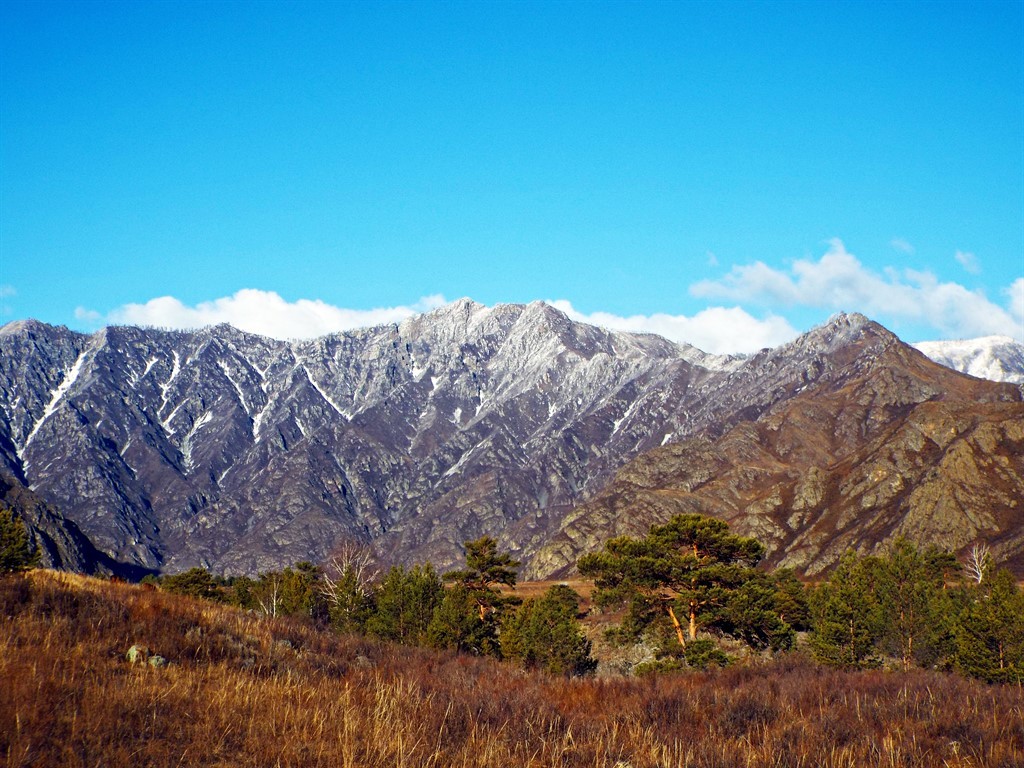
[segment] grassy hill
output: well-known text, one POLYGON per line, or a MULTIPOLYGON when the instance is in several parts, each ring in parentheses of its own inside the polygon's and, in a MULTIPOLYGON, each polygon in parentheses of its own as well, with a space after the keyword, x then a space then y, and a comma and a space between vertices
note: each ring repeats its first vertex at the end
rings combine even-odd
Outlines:
POLYGON ((561 679, 525 671, 495 661, 379 643, 136 586, 45 570, 0 579, 0 763, 9 766, 466 766, 572 766, 634 768, 661 766, 1024 766, 1024 694, 1019 687, 993 686, 938 673, 837 672, 805 663, 797 655, 766 665, 730 668, 709 673, 640 678, 561 679), (125 658, 132 645, 148 648, 134 664, 125 658))

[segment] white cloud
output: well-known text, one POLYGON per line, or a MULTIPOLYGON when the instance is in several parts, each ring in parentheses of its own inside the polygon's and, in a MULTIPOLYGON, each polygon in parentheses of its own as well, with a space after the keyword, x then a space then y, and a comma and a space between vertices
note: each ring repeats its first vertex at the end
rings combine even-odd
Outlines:
POLYGON ((0 285, 0 299, 5 298, 9 298, 15 296, 17 293, 14 287, 8 284, 0 285))
POLYGON ((977 258, 974 253, 957 250, 954 255, 956 260, 969 274, 979 274, 980 268, 977 258))
MULTIPOLYGON (((801 306, 860 312, 882 322, 907 321, 927 324, 948 338, 965 338, 994 334, 1020 336, 1020 322, 1015 322, 1013 311, 992 302, 981 291, 972 291, 957 283, 940 281, 933 273, 926 271, 886 269, 882 275, 864 266, 837 238, 830 242, 828 250, 819 260, 798 260, 787 270, 770 267, 762 262, 736 266, 721 280, 703 280, 691 286, 690 293, 698 297, 757 303, 788 308, 801 306)), ((1019 291, 1015 283, 1009 292, 1019 291)))
POLYGON ((76 309, 76 316, 86 321, 186 329, 226 323, 242 330, 279 339, 310 338, 344 330, 400 321, 408 317, 444 305, 444 296, 434 295, 424 297, 412 305, 360 310, 337 307, 318 300, 301 299, 290 303, 275 292, 252 289, 243 289, 230 296, 189 306, 171 296, 158 297, 143 304, 128 304, 114 310, 105 316, 84 308, 76 309))
MULTIPOLYGON (((246 331, 278 339, 311 338, 339 331, 400 321, 413 315, 429 311, 447 303, 442 295, 425 296, 412 305, 362 310, 341 308, 316 300, 285 301, 278 293, 244 288, 231 296, 189 306, 171 296, 159 297, 141 304, 127 304, 104 315, 80 306, 75 312, 77 318, 91 325, 120 324, 179 329, 189 329, 225 323, 246 331)), ((657 334, 676 341, 688 343, 710 353, 721 354, 750 352, 784 343, 799 334, 785 319, 773 314, 759 320, 738 307, 711 307, 692 316, 659 314, 624 317, 602 312, 587 314, 577 311, 567 299, 549 302, 575 320, 617 330, 657 334)))
POLYGON ((79 306, 75 309, 74 314, 77 319, 91 325, 97 325, 103 322, 103 316, 99 312, 79 306))
POLYGON ((587 314, 577 311, 567 299, 548 302, 574 320, 615 330, 657 334, 677 342, 688 343, 704 351, 716 354, 745 353, 753 352, 765 347, 773 347, 791 340, 799 333, 782 317, 771 315, 760 321, 739 307, 710 307, 691 316, 662 314, 622 316, 601 312, 587 314))
POLYGON ((897 250, 903 253, 910 255, 914 254, 916 249, 905 239, 897 237, 890 240, 890 245, 897 250))

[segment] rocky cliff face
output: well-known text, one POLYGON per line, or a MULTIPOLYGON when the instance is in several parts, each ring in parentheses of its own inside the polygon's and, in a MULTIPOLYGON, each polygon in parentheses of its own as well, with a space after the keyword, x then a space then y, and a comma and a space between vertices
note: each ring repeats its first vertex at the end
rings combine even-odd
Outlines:
MULTIPOLYGON (((111 564, 92 545, 73 523, 48 506, 17 480, 0 472, 0 505, 14 510, 17 516, 27 527, 32 545, 39 555, 39 564, 43 567, 87 573, 94 573, 102 570, 109 571, 111 564)), ((144 576, 145 572, 136 572, 137 577, 144 576)))
MULTIPOLYGON (((221 326, 190 333, 112 327, 88 336, 28 321, 0 328, 0 468, 75 525, 104 558, 136 567, 173 571, 199 564, 227 573, 251 573, 325 555, 342 539, 364 540, 393 562, 432 561, 442 569, 459 561, 462 541, 490 533, 540 575, 565 566, 577 550, 565 544, 581 520, 573 507, 598 493, 624 463, 650 449, 694 450, 763 424, 792 401, 808 403, 832 393, 838 399, 820 406, 823 414, 840 409, 829 445, 874 439, 917 404, 962 396, 992 403, 1020 401, 1017 388, 982 385, 933 365, 862 316, 841 316, 790 345, 743 359, 720 358, 652 336, 615 333, 576 323, 542 303, 486 307, 464 300, 402 323, 287 344, 221 326), (840 382, 873 380, 855 391, 840 382)), ((830 473, 844 456, 814 439, 792 455, 830 473)), ((695 458, 689 471, 710 477, 727 469, 695 458)))

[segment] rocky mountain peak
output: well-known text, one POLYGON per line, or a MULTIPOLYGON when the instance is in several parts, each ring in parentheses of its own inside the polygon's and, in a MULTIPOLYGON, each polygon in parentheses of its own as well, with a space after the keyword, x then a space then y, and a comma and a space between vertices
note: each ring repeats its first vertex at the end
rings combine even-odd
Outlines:
POLYGON ((44 324, 34 319, 30 319, 15 320, 0 326, 0 335, 28 335, 48 327, 44 324))
POLYGON ((791 354, 796 349, 825 353, 831 353, 851 345, 876 343, 889 344, 899 340, 882 326, 857 313, 841 313, 832 316, 826 323, 805 333, 788 345, 784 345, 776 351, 780 354, 791 354))
MULTIPOLYGON (((227 573, 253 573, 306 559, 321 560, 343 538, 367 542, 392 562, 432 561, 443 569, 459 561, 462 541, 490 533, 540 573, 540 555, 575 506, 596 495, 625 463, 653 449, 742 433, 742 424, 794 424, 814 409, 784 410, 793 398, 808 397, 832 414, 833 436, 798 449, 796 438, 786 437, 788 455, 823 461, 831 445, 883 437, 888 425, 926 401, 968 399, 1011 402, 1018 390, 978 389, 974 381, 938 367, 862 316, 841 315, 789 345, 747 358, 717 358, 654 336, 616 332, 581 324, 543 302, 487 307, 465 299, 405 321, 302 341, 278 342, 222 325, 189 332, 117 327, 89 336, 36 323, 9 324, 0 335, 0 468, 32 491, 41 503, 65 516, 110 563, 175 571, 199 564, 227 573)), ((693 467, 715 468, 698 456, 693 467)))

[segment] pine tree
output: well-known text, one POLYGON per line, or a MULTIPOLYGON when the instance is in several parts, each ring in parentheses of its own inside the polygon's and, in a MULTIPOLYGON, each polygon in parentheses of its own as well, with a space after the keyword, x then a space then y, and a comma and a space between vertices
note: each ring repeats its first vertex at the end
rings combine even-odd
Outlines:
POLYGON ((214 600, 218 598, 220 593, 215 579, 210 572, 201 567, 194 567, 181 573, 164 576, 160 583, 162 588, 167 592, 194 597, 202 599, 214 600))
POLYGON ((0 507, 0 575, 21 571, 35 566, 38 562, 38 552, 32 545, 27 531, 22 521, 16 517, 13 511, 4 507, 0 507))
POLYGON ((411 645, 421 645, 427 643, 427 631, 439 606, 445 596, 443 584, 432 566, 428 564, 407 569, 399 566, 392 567, 374 591, 372 611, 364 623, 367 633, 389 640, 411 645))
POLYGON ((516 583, 516 568, 521 564, 508 554, 498 552, 497 543, 492 537, 484 536, 476 540, 465 542, 466 558, 466 568, 445 573, 444 580, 461 584, 465 588, 476 604, 480 619, 485 620, 488 615, 519 601, 502 596, 498 585, 514 587, 516 583))
POLYGON ((596 666, 596 662, 590 655, 591 643, 584 635, 578 619, 580 595, 566 585, 554 585, 540 598, 526 601, 503 623, 500 637, 502 654, 507 658, 518 660, 526 666, 543 669, 553 674, 568 675, 580 675, 590 673, 596 666))
POLYGON ((876 665, 875 646, 886 628, 882 604, 884 573, 882 565, 878 558, 870 557, 859 558, 853 551, 847 551, 828 580, 811 592, 812 630, 809 641, 812 652, 818 661, 835 667, 863 667, 876 665))
POLYGON ((769 614, 750 610, 741 618, 742 609, 735 601, 743 599, 752 605, 762 599, 753 595, 753 586, 743 595, 743 586, 760 577, 754 568, 763 554, 763 546, 755 540, 730 533, 727 524, 717 519, 696 515, 680 515, 661 526, 652 526, 649 535, 642 539, 619 537, 608 541, 602 551, 583 556, 577 563, 581 574, 595 578, 595 600, 604 606, 623 602, 629 607, 622 628, 624 634, 635 636, 665 620, 669 621, 680 650, 696 639, 700 629, 713 627, 729 632, 743 626, 742 636, 749 640, 757 634, 768 635, 771 631, 764 627, 754 630, 751 624, 769 614))
POLYGON ((1003 568, 990 572, 980 583, 969 590, 967 606, 960 620, 956 637, 956 663, 958 668, 966 674, 992 682, 1024 683, 1024 596, 1011 573, 1003 568))
POLYGON ((783 617, 784 611, 780 605, 780 598, 795 599, 795 594, 781 594, 773 578, 769 575, 755 570, 747 580, 734 590, 728 600, 724 601, 715 621, 716 628, 747 643, 751 648, 777 651, 790 650, 795 643, 796 631, 783 617))
POLYGON ((931 667, 947 652, 952 604, 943 588, 950 563, 955 564, 955 558, 937 550, 928 550, 922 554, 908 539, 898 538, 887 556, 881 559, 882 574, 881 608, 884 613, 885 625, 880 639, 882 648, 899 659, 905 670, 914 665, 931 667))
POLYGON ((445 590, 443 598, 433 615, 426 631, 426 643, 432 648, 456 650, 466 653, 501 657, 501 649, 497 634, 497 624, 492 614, 480 618, 477 599, 465 585, 457 583, 445 590))

